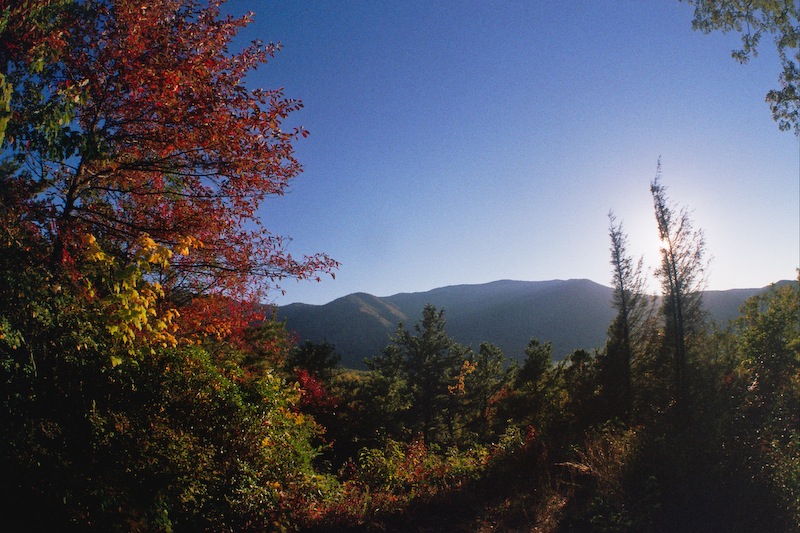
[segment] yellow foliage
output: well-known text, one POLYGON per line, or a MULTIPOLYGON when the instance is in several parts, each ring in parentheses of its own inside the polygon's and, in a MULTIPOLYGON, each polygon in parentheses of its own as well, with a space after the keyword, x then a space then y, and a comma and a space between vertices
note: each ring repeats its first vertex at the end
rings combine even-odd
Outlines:
POLYGON ((178 239, 177 244, 173 248, 173 252, 184 256, 188 255, 191 249, 201 248, 205 245, 198 239, 194 237, 190 236, 183 236, 178 239))
POLYGON ((82 237, 83 243, 86 248, 84 252, 86 259, 92 262, 108 263, 110 259, 102 250, 98 244, 94 235, 86 234, 82 237))
POLYGON ((465 381, 466 377, 477 369, 477 362, 472 362, 468 360, 465 360, 459 373, 456 377, 456 382, 452 385, 448 385, 448 391, 452 394, 464 394, 466 391, 466 385, 465 381))
MULTIPOLYGON (((84 254, 88 261, 108 266, 109 275, 102 279, 108 287, 108 293, 98 303, 109 334, 122 343, 133 353, 138 332, 150 345, 157 344, 165 347, 178 345, 176 339, 178 311, 171 308, 159 309, 159 305, 165 294, 160 282, 145 280, 145 275, 155 266, 167 268, 174 252, 165 245, 158 243, 145 233, 139 237, 134 246, 135 251, 131 261, 124 264, 102 250, 94 235, 88 234, 83 236, 84 254)), ((202 248, 202 243, 195 237, 180 237, 174 251, 184 256, 192 249, 202 248)), ((110 360, 113 367, 121 364, 122 360, 115 357, 110 360)), ((90 282, 87 287, 91 296, 97 294, 90 282)))
POLYGON ((156 242, 147 234, 143 234, 137 241, 138 249, 136 257, 144 260, 145 264, 139 266, 157 265, 166 268, 173 254, 172 250, 163 245, 156 242))

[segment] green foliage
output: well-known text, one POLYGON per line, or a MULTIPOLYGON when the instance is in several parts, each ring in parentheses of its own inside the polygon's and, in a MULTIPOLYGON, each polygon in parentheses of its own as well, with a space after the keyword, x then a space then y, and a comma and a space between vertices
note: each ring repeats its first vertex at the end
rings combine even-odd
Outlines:
POLYGON ((745 303, 742 316, 739 321, 741 350, 743 356, 742 367, 752 381, 748 389, 755 407, 763 412, 764 420, 771 420, 775 425, 776 432, 781 433, 797 426, 800 413, 800 283, 792 283, 779 287, 775 287, 767 293, 752 298, 745 303))
POLYGON ((707 33, 716 31, 741 33, 742 49, 732 50, 732 57, 742 63, 748 62, 750 58, 756 56, 763 36, 768 35, 772 37, 781 61, 782 71, 779 77, 780 89, 769 90, 765 100, 770 104, 773 116, 782 131, 794 128, 795 132, 800 132, 800 94, 798 87, 800 80, 800 70, 797 65, 800 61, 800 6, 793 0, 753 0, 746 2, 735 0, 685 0, 695 7, 694 18, 692 24, 694 29, 707 33))
POLYGON ((770 444, 768 452, 770 468, 769 477, 772 487, 777 493, 787 513, 791 518, 793 524, 800 525, 800 432, 795 431, 779 440, 773 440, 770 444))
POLYGON ((288 369, 304 369, 314 376, 324 381, 329 381, 335 368, 338 366, 341 360, 341 356, 337 353, 334 345, 327 342, 317 343, 311 341, 307 341, 301 345, 296 347, 289 355, 286 365, 288 369))
POLYGON ((330 444, 330 457, 333 463, 337 467, 356 457, 362 448, 377 446, 380 441, 381 429, 387 427, 386 412, 386 405, 380 401, 383 397, 374 395, 379 389, 378 380, 371 372, 352 370, 343 370, 335 374, 330 381, 330 394, 337 399, 338 404, 334 414, 325 425, 326 430, 325 437, 330 444))
POLYGON ((343 467, 343 500, 331 500, 325 512, 325 523, 328 527, 335 526, 345 530, 360 525, 371 524, 378 529, 381 520, 406 511, 414 502, 427 501, 444 492, 458 490, 466 483, 479 478, 491 460, 490 453, 482 446, 463 451, 453 448, 443 450, 434 445, 427 445, 420 437, 408 443, 387 439, 380 447, 363 448, 356 459, 343 467))
POLYGON ((565 464, 577 474, 591 481, 583 486, 589 489, 585 508, 566 519, 568 526, 576 530, 589 529, 593 531, 648 531, 653 530, 660 511, 661 497, 658 481, 653 470, 642 472, 641 467, 648 451, 644 442, 646 435, 642 428, 627 428, 611 424, 607 424, 587 433, 584 442, 575 448, 575 460, 565 464))
POLYGON ((567 365, 562 364, 560 370, 565 396, 565 400, 562 407, 566 420, 574 434, 581 435, 592 426, 604 422, 612 417, 609 412, 603 409, 599 404, 600 387, 599 383, 597 357, 584 350, 576 350, 566 359, 567 365))
POLYGON ((512 372, 506 369, 507 359, 499 348, 488 343, 481 343, 477 354, 470 353, 468 359, 464 361, 456 386, 450 390, 463 402, 458 411, 465 431, 460 440, 462 445, 473 440, 484 443, 491 441, 505 426, 505 420, 493 420, 493 401, 512 380, 512 372))
POLYGON ((380 375, 386 398, 390 399, 387 408, 404 423, 410 434, 422 434, 426 442, 441 442, 453 439, 455 428, 455 417, 451 387, 457 386, 457 382, 467 351, 446 334, 445 327, 444 311, 437 311, 433 305, 425 305, 421 322, 414 325, 414 335, 400 324, 392 341, 383 354, 368 361, 368 366, 380 375))
POLYGON ((525 350, 526 357, 516 373, 515 380, 515 391, 509 399, 512 406, 512 415, 514 419, 527 424, 531 424, 541 430, 545 421, 547 409, 550 400, 556 392, 554 388, 556 375, 551 371, 553 367, 552 356, 552 345, 548 342, 542 344, 538 339, 532 338, 525 350))
POLYGON ((173 350, 166 350, 111 368, 86 362, 87 356, 97 361, 101 354, 88 354, 58 367, 59 391, 48 390, 21 373, 6 374, 6 379, 19 389, 29 382, 29 398, 6 398, 6 407, 15 406, 18 414, 7 421, 2 458, 4 470, 17 475, 4 481, 3 492, 25 498, 20 504, 32 509, 34 505, 52 506, 74 524, 106 531, 133 528, 158 531, 237 530, 285 528, 301 519, 330 483, 311 466, 316 453, 309 443, 318 430, 313 421, 292 410, 300 395, 272 373, 247 378, 238 367, 214 362, 199 346, 173 350), (52 503, 62 499, 63 507, 52 503))
POLYGON ((0 72, 0 145, 2 145, 5 137, 6 128, 11 116, 10 105, 11 98, 13 91, 12 85, 7 82, 5 76, 0 72))
POLYGON ((599 495, 607 499, 623 497, 625 489, 624 484, 626 475, 639 446, 638 442, 641 437, 640 432, 635 429, 622 429, 612 426, 608 426, 589 434, 582 448, 577 451, 578 462, 568 465, 576 470, 593 478, 597 485, 597 491, 599 495))
POLYGON ((517 376, 518 382, 522 384, 537 388, 547 372, 552 366, 552 345, 548 342, 542 344, 538 339, 532 338, 525 350, 525 358, 517 376))
POLYGON ((797 459, 800 448, 800 280, 781 286, 774 286, 768 292, 752 298, 745 303, 742 315, 738 322, 741 354, 741 413, 746 423, 741 425, 738 433, 752 449, 766 450, 766 455, 755 465, 769 481, 772 488, 784 503, 786 509, 793 517, 796 523, 800 524, 800 508, 797 504, 800 493, 800 463, 797 459))

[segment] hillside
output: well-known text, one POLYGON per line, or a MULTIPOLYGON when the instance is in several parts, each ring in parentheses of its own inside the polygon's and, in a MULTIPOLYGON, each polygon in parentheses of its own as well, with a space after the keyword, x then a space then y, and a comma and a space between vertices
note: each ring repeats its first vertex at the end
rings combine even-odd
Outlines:
MULTIPOLYGON (((508 357, 519 360, 524 357, 524 349, 531 337, 552 342, 556 359, 560 359, 579 348, 590 349, 603 346, 607 328, 614 314, 611 304, 612 289, 588 280, 517 281, 502 280, 483 284, 450 286, 417 293, 402 293, 385 297, 379 297, 364 293, 355 293, 322 305, 292 304, 278 308, 278 318, 286 320, 288 329, 297 332, 301 339, 332 342, 342 356, 342 365, 353 368, 363 368, 363 360, 380 353, 400 322, 410 328, 420 317, 424 305, 431 304, 445 311, 448 332, 460 343, 475 347, 485 341, 499 346, 508 357)), ((745 300, 764 289, 735 289, 724 291, 706 291, 704 301, 714 321, 724 323, 737 316, 739 307, 745 300)))

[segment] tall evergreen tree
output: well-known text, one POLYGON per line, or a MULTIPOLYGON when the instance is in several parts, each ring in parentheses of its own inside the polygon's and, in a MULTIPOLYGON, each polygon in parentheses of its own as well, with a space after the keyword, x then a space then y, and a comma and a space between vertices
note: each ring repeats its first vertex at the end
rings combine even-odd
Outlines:
POLYGON ((437 310, 435 306, 429 304, 424 307, 422 321, 414 325, 413 333, 400 324, 390 344, 382 355, 368 361, 368 366, 389 381, 394 383, 392 389, 401 388, 410 404, 407 410, 409 429, 422 434, 426 443, 442 437, 452 413, 450 413, 449 386, 453 385, 465 359, 466 349, 457 344, 446 332, 444 310, 437 310))
POLYGON ((635 262, 628 252, 628 236, 624 233, 621 223, 617 223, 614 214, 609 212, 609 234, 611 241, 611 264, 613 268, 613 291, 612 303, 617 313, 609 328, 605 353, 602 359, 600 378, 604 396, 609 405, 608 416, 629 420, 632 403, 632 387, 631 364, 641 340, 650 309, 650 300, 646 294, 642 258, 635 262))
POLYGON ((500 348, 484 341, 480 346, 478 353, 470 357, 462 370, 467 401, 467 424, 471 426, 477 436, 485 440, 490 434, 489 415, 492 397, 509 381, 509 371, 505 369, 506 358, 500 348))
POLYGON ((705 272, 707 263, 705 259, 705 240, 702 230, 695 230, 687 208, 678 209, 668 198, 665 187, 661 182, 661 164, 659 160, 655 179, 651 183, 651 190, 661 243, 661 264, 656 273, 661 282, 663 299, 661 308, 665 324, 664 346, 673 362, 673 399, 680 414, 686 411, 688 339, 702 328, 704 321, 701 296, 705 286, 705 272))
POLYGON ((541 423, 542 415, 546 405, 547 387, 547 378, 553 367, 553 357, 552 343, 548 341, 543 343, 536 338, 531 338, 524 352, 526 356, 517 374, 517 386, 528 399, 528 409, 530 417, 537 425, 541 423))

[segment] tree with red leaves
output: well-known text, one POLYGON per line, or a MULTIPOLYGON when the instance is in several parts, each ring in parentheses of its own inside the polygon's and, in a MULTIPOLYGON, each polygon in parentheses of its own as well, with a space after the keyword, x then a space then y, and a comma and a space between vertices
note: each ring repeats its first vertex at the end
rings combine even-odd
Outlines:
POLYGON ((0 41, 0 95, 6 111, 2 113, 2 187, 8 191, 3 202, 49 250, 49 261, 61 268, 85 252, 86 235, 93 236, 104 253, 127 265, 140 248, 137 243, 144 236, 173 251, 168 265, 149 272, 174 298, 213 294, 239 299, 254 288, 268 288, 285 278, 317 278, 338 265, 323 253, 296 259, 286 251, 284 239, 261 227, 256 213, 266 197, 281 195, 302 169, 293 154, 293 142, 307 134, 304 129, 281 130, 282 121, 302 103, 285 97, 280 90, 248 89, 245 76, 273 56, 279 46, 255 42, 237 53, 229 51, 234 37, 251 19, 252 14, 237 18, 221 15, 221 0, 211 0, 207 5, 195 0, 37 0, 20 4, 2 0, 0 41))
POLYGON ((255 43, 235 53, 234 37, 251 17, 225 17, 217 0, 0 0, 0 383, 0 501, 14 512, 5 525, 12 530, 260 531, 285 530, 297 524, 322 495, 324 479, 313 467, 317 422, 299 412, 300 391, 275 371, 292 344, 282 324, 271 320, 246 338, 245 329, 258 318, 255 296, 289 278, 315 278, 337 266, 325 254, 293 259, 281 238, 258 226, 258 208, 267 197, 280 196, 301 169, 293 154, 293 143, 306 134, 302 129, 282 130, 282 121, 302 104, 275 90, 247 89, 246 74, 266 62, 278 47, 255 43))

